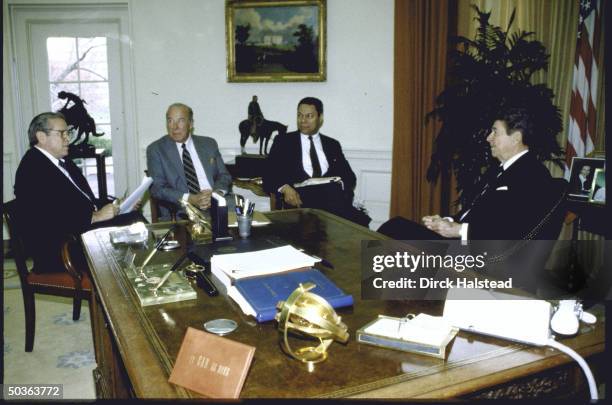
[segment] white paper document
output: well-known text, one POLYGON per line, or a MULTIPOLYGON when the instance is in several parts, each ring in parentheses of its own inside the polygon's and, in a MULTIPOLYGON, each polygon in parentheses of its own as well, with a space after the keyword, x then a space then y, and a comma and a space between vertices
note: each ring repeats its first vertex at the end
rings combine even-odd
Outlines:
POLYGON ((344 186, 342 180, 339 176, 334 176, 332 177, 315 177, 307 179, 302 182, 293 184, 295 188, 296 188, 326 184, 335 182, 339 183, 344 190, 344 186))
POLYGON ((132 211, 137 202, 141 199, 153 181, 152 177, 144 176, 142 181, 140 185, 122 202, 121 202, 119 214, 127 213, 132 211))
POLYGON ((250 277, 279 273, 298 269, 311 267, 322 259, 310 256, 298 250, 292 246, 287 245, 279 247, 250 252, 215 255, 211 257, 211 270, 220 281, 225 285, 229 287, 233 280, 250 277))

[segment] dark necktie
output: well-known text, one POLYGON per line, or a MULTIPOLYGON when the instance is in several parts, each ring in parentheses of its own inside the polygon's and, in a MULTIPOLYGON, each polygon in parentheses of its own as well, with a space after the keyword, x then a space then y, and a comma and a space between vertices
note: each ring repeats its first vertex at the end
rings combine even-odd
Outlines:
POLYGON ((188 187, 190 193, 194 194, 198 194, 200 190, 199 188, 199 184, 193 163, 189 152, 187 149, 185 144, 182 144, 182 150, 183 148, 182 156, 184 171, 188 187))
POLYGON ((89 195, 89 194, 84 191, 82 187, 78 185, 78 182, 76 178, 72 175, 70 170, 69 170, 68 166, 64 160, 59 160, 59 166, 65 170, 68 174, 73 183, 79 190, 83 194, 93 203, 93 201, 89 195))
POLYGON ((503 166, 499 165, 499 166, 492 170, 488 177, 488 180, 481 192, 475 199, 471 206, 473 206, 476 201, 487 192, 487 190, 491 187, 496 183, 498 178, 503 174, 503 166))
POLYGON ((466 210, 460 218, 461 221, 466 217, 469 211, 475 206, 482 196, 484 196, 489 188, 493 186, 497 181, 497 180, 503 173, 503 167, 504 166, 500 165, 493 169, 487 174, 488 180, 484 186, 480 194, 476 195, 476 196, 472 201, 470 205, 469 204, 470 208, 466 210))
POLYGON ((310 157, 312 165, 313 170, 313 174, 312 177, 320 177, 322 173, 321 172, 321 168, 320 164, 313 140, 312 136, 309 136, 310 146, 310 157))

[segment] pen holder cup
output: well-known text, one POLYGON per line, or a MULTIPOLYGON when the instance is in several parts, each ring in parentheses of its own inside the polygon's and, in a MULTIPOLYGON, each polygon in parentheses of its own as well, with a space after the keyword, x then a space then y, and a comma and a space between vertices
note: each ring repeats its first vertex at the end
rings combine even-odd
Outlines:
POLYGON ((243 238, 247 238, 250 236, 251 232, 252 220, 252 216, 246 215, 237 215, 238 231, 240 237, 243 238))

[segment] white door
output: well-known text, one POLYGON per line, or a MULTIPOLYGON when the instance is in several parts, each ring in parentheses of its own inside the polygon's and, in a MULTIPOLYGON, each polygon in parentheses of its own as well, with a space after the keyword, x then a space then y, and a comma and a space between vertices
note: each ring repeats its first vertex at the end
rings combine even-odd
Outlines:
MULTIPOLYGON (((86 101, 85 107, 96 123, 96 132, 105 134, 99 137, 90 136, 88 143, 107 148, 107 178, 108 194, 121 195, 126 189, 135 187, 140 176, 137 159, 127 159, 137 154, 137 141, 133 135, 130 117, 131 86, 124 86, 131 82, 130 77, 128 43, 122 43, 127 37, 121 33, 126 31, 127 9, 117 6, 55 6, 29 7, 16 5, 11 10, 11 20, 13 25, 15 65, 18 81, 20 122, 23 130, 18 134, 17 145, 21 146, 20 155, 27 149, 27 126, 34 115, 44 111, 57 111, 65 105, 68 99, 59 99, 59 91, 71 92, 86 101)), ((97 195, 97 179, 94 159, 87 159, 81 162, 83 170, 93 190, 97 195)), ((74 103, 67 103, 70 108, 74 103)))

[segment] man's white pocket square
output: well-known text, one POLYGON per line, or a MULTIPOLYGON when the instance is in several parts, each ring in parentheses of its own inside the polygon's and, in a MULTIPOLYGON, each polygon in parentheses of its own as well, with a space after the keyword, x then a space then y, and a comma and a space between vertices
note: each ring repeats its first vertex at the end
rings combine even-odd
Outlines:
POLYGON ((508 187, 506 186, 499 186, 501 187, 497 187, 496 190, 497 191, 508 190, 508 187))

